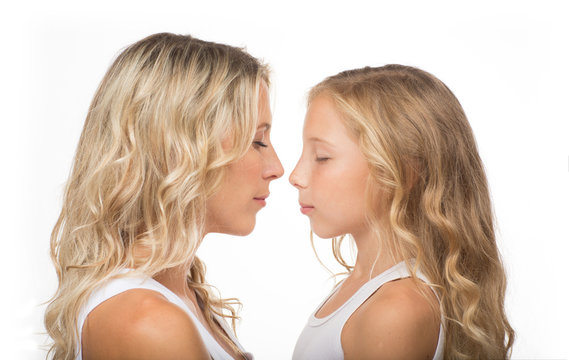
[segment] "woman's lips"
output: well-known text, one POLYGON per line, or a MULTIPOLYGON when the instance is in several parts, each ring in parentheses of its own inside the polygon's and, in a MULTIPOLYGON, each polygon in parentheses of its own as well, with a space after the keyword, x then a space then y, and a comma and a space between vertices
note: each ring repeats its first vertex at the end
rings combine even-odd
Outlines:
POLYGON ((264 207, 266 204, 266 198, 270 195, 266 194, 268 195, 265 195, 257 197, 254 198, 254 201, 262 207, 264 207))

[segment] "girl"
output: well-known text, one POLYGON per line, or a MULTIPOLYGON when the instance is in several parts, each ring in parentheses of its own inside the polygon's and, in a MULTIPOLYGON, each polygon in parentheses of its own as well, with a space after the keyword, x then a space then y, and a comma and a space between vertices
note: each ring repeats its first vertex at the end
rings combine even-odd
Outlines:
POLYGON ((205 267, 194 254, 205 235, 214 232, 243 235, 253 231, 256 213, 265 205, 270 182, 284 173, 269 140, 271 117, 268 99, 269 78, 267 67, 240 49, 183 36, 163 33, 150 36, 126 48, 113 63, 96 92, 83 128, 70 177, 66 187, 62 211, 51 236, 51 253, 58 275, 59 287, 45 314, 46 329, 54 342, 49 355, 56 359, 233 359, 248 357, 224 319, 236 320, 236 314, 228 301, 214 297, 204 279, 205 267))
POLYGON ((295 347, 293 359, 500 359, 508 357, 515 335, 504 313, 505 273, 496 245, 488 185, 472 132, 462 108, 450 90, 439 80, 430 74, 415 68, 398 65, 389 65, 377 68, 368 67, 344 72, 326 79, 310 91, 303 135, 303 153, 289 180, 299 191, 301 212, 309 217, 312 231, 322 238, 333 238, 333 254, 348 271, 348 275, 312 314, 295 347), (341 256, 340 245, 346 234, 352 238, 357 248, 355 266, 348 265, 341 256))

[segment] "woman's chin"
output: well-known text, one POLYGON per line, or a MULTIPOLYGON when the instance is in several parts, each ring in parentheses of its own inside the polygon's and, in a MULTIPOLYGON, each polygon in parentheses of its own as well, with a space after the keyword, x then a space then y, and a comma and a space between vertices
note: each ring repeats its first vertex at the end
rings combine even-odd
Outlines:
POLYGON ((254 217, 253 220, 247 223, 239 224, 239 226, 236 226, 230 234, 232 235, 239 236, 244 236, 249 235, 254 229, 256 224, 256 220, 254 217))
POLYGON ((245 236, 250 234, 254 230, 256 223, 256 219, 254 218, 248 221, 244 222, 229 224, 213 226, 211 228, 207 229, 206 233, 215 233, 231 235, 238 236, 245 236))

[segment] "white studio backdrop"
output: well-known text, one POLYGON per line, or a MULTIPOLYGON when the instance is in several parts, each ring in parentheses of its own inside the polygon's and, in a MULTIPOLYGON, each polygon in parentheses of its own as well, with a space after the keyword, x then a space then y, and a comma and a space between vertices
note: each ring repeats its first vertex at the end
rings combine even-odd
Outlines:
MULTIPOLYGON (((42 324, 45 302, 57 288, 56 277, 48 255, 50 232, 59 213, 63 189, 89 103, 108 66, 122 48, 150 34, 167 31, 244 47, 253 55, 267 61, 273 70, 273 143, 286 171, 282 179, 273 182, 267 208, 259 213, 255 232, 244 238, 209 234, 198 252, 208 265, 208 279, 227 297, 238 297, 244 304, 238 335, 245 347, 259 359, 289 359, 306 318, 334 284, 311 252, 308 221, 298 212, 297 194, 287 179, 301 151, 301 135, 307 90, 325 77, 350 68, 391 63, 414 65, 430 72, 444 81, 461 101, 475 133, 489 179, 499 227, 499 244, 509 276, 506 309, 517 336, 513 354, 514 359, 569 359, 567 256, 569 236, 569 113, 567 109, 569 72, 567 12, 561 2, 527 1, 490 2, 354 1, 347 2, 179 1, 109 1, 87 2, 57 1, 25 1, 17 5, 2 5, 1 19, 0 97, 1 210, 2 232, 0 318, 0 359, 43 359, 46 353, 38 348, 47 341, 42 324)), ((317 239, 316 246, 325 263, 333 265, 328 240, 317 239)))

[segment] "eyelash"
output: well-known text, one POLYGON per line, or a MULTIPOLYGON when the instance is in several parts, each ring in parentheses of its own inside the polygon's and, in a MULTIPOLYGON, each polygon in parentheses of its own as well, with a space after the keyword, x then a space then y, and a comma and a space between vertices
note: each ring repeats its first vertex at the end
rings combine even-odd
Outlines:
POLYGON ((330 159, 329 157, 317 157, 316 160, 318 162, 324 162, 330 159))
POLYGON ((253 144, 254 145, 258 147, 262 147, 265 148, 269 146, 265 143, 261 141, 254 141, 253 144))

